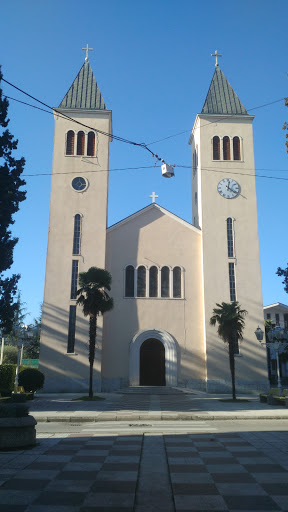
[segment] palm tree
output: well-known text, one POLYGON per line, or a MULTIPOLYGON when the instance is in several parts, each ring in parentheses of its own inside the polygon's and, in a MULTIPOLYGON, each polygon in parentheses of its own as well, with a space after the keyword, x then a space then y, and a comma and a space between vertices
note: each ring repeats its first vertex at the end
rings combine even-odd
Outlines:
POLYGON ((232 383, 232 394, 233 400, 236 400, 235 379, 235 361, 234 357, 235 349, 235 342, 243 339, 243 331, 245 326, 245 322, 244 318, 248 311, 242 309, 238 302, 234 301, 235 302, 227 303, 223 302, 220 304, 216 303, 217 308, 213 308, 213 314, 210 320, 210 324, 214 326, 214 325, 218 324, 218 329, 217 331, 219 336, 224 342, 228 344, 229 360, 232 383))
POLYGON ((81 272, 79 275, 79 282, 80 288, 77 292, 77 305, 81 305, 83 310, 84 316, 89 316, 89 360, 90 368, 89 391, 89 397, 93 398, 93 367, 95 356, 96 335, 97 327, 97 316, 106 312, 113 308, 113 300, 104 289, 111 290, 111 276, 108 271, 96 267, 92 267, 86 272, 81 272))

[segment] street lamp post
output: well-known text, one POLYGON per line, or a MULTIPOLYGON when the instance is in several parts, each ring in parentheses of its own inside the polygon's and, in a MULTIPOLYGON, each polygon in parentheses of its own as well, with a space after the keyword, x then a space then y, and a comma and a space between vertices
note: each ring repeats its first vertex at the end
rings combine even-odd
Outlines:
POLYGON ((266 346, 266 348, 273 349, 276 354, 276 360, 277 382, 277 387, 281 388, 280 366, 279 359, 279 349, 288 347, 288 330, 282 328, 278 326, 271 329, 267 332, 268 341, 263 341, 264 333, 262 329, 258 326, 255 332, 256 337, 262 346, 266 346))

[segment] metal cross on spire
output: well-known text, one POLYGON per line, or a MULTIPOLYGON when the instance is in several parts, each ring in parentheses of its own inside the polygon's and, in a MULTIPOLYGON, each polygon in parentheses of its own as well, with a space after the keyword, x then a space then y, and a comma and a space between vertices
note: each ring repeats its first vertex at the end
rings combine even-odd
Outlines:
POLYGON ((222 54, 218 54, 218 52, 216 49, 214 54, 211 54, 211 56, 216 57, 216 60, 215 67, 219 66, 218 65, 218 57, 222 57, 222 54))
POLYGON ((81 49, 85 51, 86 49, 86 54, 85 61, 88 61, 88 53, 89 51, 93 51, 92 47, 91 49, 90 47, 89 49, 88 42, 85 48, 83 48, 81 49))
POLYGON ((152 195, 148 196, 152 198, 152 203, 155 203, 155 198, 156 198, 160 197, 154 193, 156 192, 152 192, 152 195))

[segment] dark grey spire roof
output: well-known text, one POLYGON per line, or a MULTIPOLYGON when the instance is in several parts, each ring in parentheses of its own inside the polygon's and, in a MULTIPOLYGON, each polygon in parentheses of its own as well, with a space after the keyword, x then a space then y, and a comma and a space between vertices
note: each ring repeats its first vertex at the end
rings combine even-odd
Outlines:
POLYGON ((219 114, 232 115, 239 114, 248 115, 248 113, 242 104, 238 97, 222 72, 218 64, 217 65, 212 79, 208 93, 201 112, 203 114, 219 114))
POLYGON ((88 60, 86 60, 80 70, 74 81, 59 106, 59 108, 76 109, 89 109, 102 110, 106 109, 105 103, 97 84, 88 60))

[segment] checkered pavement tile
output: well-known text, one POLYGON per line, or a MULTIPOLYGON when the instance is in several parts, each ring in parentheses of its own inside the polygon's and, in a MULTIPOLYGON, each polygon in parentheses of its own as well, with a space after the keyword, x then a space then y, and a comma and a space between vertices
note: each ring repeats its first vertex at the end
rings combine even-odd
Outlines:
POLYGON ((7 512, 62 512, 132 512, 134 506, 142 444, 142 436, 128 436, 80 437, 76 439, 71 436, 62 439, 56 444, 48 443, 45 450, 39 451, 38 457, 27 461, 27 465, 14 473, 5 475, 3 468, 0 489, 0 509, 7 512))
POLYGON ((237 432, 227 434, 189 434, 182 436, 164 436, 171 483, 173 492, 176 512, 193 511, 201 512, 213 510, 234 512, 275 511, 288 511, 288 472, 281 464, 277 464, 257 447, 257 448, 244 439, 237 432), (279 481, 272 475, 281 476, 279 481))

